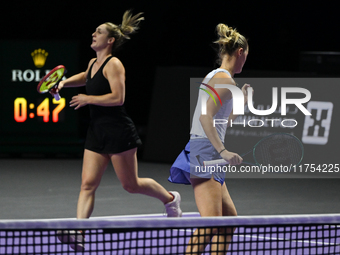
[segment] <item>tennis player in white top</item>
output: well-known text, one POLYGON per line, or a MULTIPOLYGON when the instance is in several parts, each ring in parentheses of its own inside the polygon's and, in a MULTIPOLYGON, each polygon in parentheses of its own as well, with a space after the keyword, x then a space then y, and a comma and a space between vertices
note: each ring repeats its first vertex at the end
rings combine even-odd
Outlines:
MULTIPOLYGON (((176 183, 191 184, 193 188, 196 202, 199 212, 202 217, 215 216, 236 216, 237 212, 229 193, 224 180, 224 174, 214 173, 210 175, 202 176, 191 171, 192 166, 200 165, 199 158, 202 160, 211 160, 222 158, 228 161, 230 165, 237 165, 242 163, 243 158, 229 149, 230 145, 224 143, 227 124, 223 125, 214 125, 214 119, 222 119, 234 120, 237 116, 232 113, 233 100, 231 90, 224 88, 215 88, 216 84, 228 84, 237 86, 233 79, 234 75, 241 72, 247 58, 249 51, 248 43, 245 37, 232 28, 224 24, 218 24, 216 28, 218 36, 216 43, 219 47, 219 61, 220 67, 214 70, 207 75, 202 83, 201 87, 209 91, 214 96, 215 100, 211 97, 207 96, 206 107, 206 114, 202 114, 201 107, 201 99, 202 93, 207 93, 201 89, 199 92, 199 98, 196 107, 192 123, 191 136, 190 141, 171 167, 169 181, 176 183), (220 96, 222 106, 218 97, 215 92, 220 96)), ((217 229, 201 229, 196 231, 187 248, 187 252, 191 254, 199 254, 204 251, 206 244, 217 241, 222 242, 218 245, 214 244, 211 245, 211 251, 222 251, 225 253, 228 249, 228 245, 222 245, 225 240, 229 241, 232 237, 234 229, 230 228, 229 230, 216 228, 217 229), (207 233, 208 230, 210 235, 203 237, 196 236, 201 231, 207 233)), ((245 104, 247 101, 247 89, 251 85, 245 84, 242 88, 245 104)))

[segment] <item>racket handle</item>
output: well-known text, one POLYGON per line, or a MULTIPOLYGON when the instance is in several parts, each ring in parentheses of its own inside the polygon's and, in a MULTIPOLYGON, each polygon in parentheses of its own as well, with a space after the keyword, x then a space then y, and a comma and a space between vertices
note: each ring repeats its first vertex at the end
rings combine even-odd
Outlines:
POLYGON ((228 164, 229 162, 223 159, 216 159, 218 160, 204 161, 203 162, 203 166, 216 166, 216 165, 220 166, 228 164))
POLYGON ((59 101, 60 100, 60 96, 59 93, 54 93, 53 95, 56 101, 59 101))

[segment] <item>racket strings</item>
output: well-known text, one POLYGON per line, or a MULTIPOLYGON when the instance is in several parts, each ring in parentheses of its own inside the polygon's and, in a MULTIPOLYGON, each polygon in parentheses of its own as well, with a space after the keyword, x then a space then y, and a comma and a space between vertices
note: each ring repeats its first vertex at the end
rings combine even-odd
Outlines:
POLYGON ((298 139, 292 136, 285 134, 276 135, 270 136, 262 140, 255 146, 254 151, 254 157, 258 164, 262 165, 283 166, 290 166, 290 167, 298 165, 302 159, 303 155, 303 149, 302 145, 298 139))
POLYGON ((243 163, 246 164, 255 165, 253 161, 254 161, 253 158, 253 154, 252 156, 253 149, 250 150, 244 153, 240 154, 240 155, 243 159, 243 163))

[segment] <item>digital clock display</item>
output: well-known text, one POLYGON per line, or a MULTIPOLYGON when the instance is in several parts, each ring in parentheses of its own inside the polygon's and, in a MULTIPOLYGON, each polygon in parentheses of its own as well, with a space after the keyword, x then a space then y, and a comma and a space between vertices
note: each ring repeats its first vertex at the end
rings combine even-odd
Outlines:
POLYGON ((59 115, 65 107, 65 98, 61 98, 58 102, 53 98, 46 98, 36 107, 34 103, 30 103, 28 104, 26 98, 19 97, 14 100, 14 118, 16 122, 25 122, 28 118, 33 119, 36 117, 42 117, 43 122, 48 122, 52 120, 52 122, 59 122, 59 115), (53 104, 51 112, 50 108, 50 102, 53 104), (36 112, 33 111, 36 109, 36 112))
POLYGON ((70 75, 78 73, 78 43, 73 41, 0 41, 0 61, 2 68, 0 78, 0 103, 1 107, 0 116, 0 153, 26 153, 35 152, 44 153, 48 151, 51 153, 76 152, 82 151, 82 141, 80 123, 79 112, 68 106, 72 96, 79 93, 79 88, 70 88, 62 90, 60 94, 61 98, 58 102, 48 93, 40 95, 37 91, 37 86, 40 80, 51 70, 56 66, 63 64, 70 75))

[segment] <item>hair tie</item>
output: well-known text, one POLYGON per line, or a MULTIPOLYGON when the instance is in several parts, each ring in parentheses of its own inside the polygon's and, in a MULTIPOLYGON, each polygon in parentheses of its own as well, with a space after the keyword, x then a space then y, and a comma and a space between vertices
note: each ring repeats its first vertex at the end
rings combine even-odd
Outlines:
POLYGON ((225 150, 227 150, 225 148, 223 149, 218 153, 220 154, 225 150))

